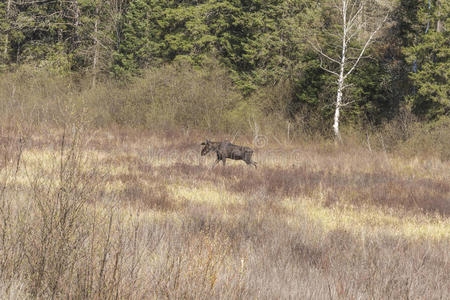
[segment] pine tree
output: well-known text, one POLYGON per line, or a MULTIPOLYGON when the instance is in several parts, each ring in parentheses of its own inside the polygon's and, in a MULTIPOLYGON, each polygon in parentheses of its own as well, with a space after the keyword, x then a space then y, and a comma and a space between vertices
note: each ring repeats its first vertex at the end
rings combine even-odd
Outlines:
POLYGON ((0 3, 0 38, 2 45, 0 55, 0 70, 6 67, 9 62, 10 64, 10 56, 9 58, 10 50, 10 43, 12 31, 14 28, 13 24, 15 24, 13 16, 15 11, 15 6, 12 0, 7 0, 7 1, 0 3))
POLYGON ((162 28, 169 26, 164 16, 164 12, 165 6, 163 6, 161 1, 153 0, 135 0, 130 3, 123 18, 123 23, 121 33, 121 39, 118 50, 115 55, 115 62, 113 68, 113 72, 119 76, 136 73, 138 70, 162 60, 162 51, 165 47, 164 35, 162 28))
POLYGON ((447 1, 430 1, 423 4, 417 12, 417 18, 422 30, 416 38, 416 42, 412 46, 404 48, 404 53, 406 56, 406 60, 411 66, 410 78, 414 84, 415 90, 410 99, 414 112, 429 119, 433 119, 450 113, 450 87, 449 83, 450 65, 450 34, 448 30, 450 26, 450 3, 447 1))

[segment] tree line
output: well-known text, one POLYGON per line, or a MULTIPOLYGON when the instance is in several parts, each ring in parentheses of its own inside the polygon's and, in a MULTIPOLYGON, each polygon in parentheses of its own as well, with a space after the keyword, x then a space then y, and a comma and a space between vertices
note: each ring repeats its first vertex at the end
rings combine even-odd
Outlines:
POLYGON ((181 62, 196 66, 207 65, 210 60, 218 61, 227 72, 244 97, 249 97, 262 89, 282 84, 289 88, 283 108, 286 118, 294 118, 299 114, 332 122, 338 108, 342 109, 344 122, 364 125, 377 125, 393 118, 402 110, 409 110, 421 120, 431 121, 450 114, 450 107, 448 78, 450 69, 449 2, 440 0, 401 0, 393 1, 371 0, 165 0, 5 0, 0 3, 0 72, 5 73, 29 64, 63 75, 77 75, 89 78, 92 87, 102 80, 113 79, 128 82, 150 67, 157 67, 168 63, 181 62))

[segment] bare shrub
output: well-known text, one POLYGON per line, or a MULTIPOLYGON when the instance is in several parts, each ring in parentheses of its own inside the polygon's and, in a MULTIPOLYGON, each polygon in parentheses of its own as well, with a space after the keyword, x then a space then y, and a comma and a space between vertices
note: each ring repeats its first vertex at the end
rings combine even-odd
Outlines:
POLYGON ((184 64, 179 65, 167 65, 162 68, 147 70, 142 77, 125 90, 112 90, 117 95, 104 95, 110 99, 115 98, 114 102, 110 103, 111 114, 119 124, 128 124, 139 126, 165 128, 176 128, 180 126, 186 128, 201 128, 214 131, 221 130, 231 130, 232 125, 226 118, 226 112, 240 101, 241 97, 233 87, 225 72, 216 65, 206 66, 203 70, 184 64))
POLYGON ((74 122, 82 119, 93 126, 104 126, 112 124, 126 125, 132 127, 187 129, 201 128, 212 131, 231 131, 239 127, 244 128, 247 120, 241 120, 241 124, 236 124, 236 119, 228 115, 242 100, 240 93, 236 90, 224 70, 214 61, 201 68, 196 68, 188 64, 175 64, 147 70, 142 77, 127 86, 119 85, 115 82, 106 82, 90 89, 70 78, 48 73, 25 66, 14 73, 0 74, 0 103, 2 117, 8 120, 12 118, 16 121, 31 121, 36 124, 47 123, 62 125, 66 122, 74 122))
MULTIPOLYGON (((12 181, 17 174, 27 177, 28 187, 4 184, 1 211, 2 225, 0 229, 2 236, 0 247, 2 269, 0 275, 2 282, 14 282, 18 280, 25 285, 24 294, 36 298, 60 297, 64 295, 69 295, 75 292, 77 286, 72 283, 83 279, 79 276, 87 274, 76 273, 80 264, 92 265, 95 258, 89 255, 89 242, 94 236, 89 224, 91 217, 87 209, 87 203, 99 195, 99 186, 103 179, 96 169, 87 169, 88 160, 82 149, 83 144, 77 130, 69 136, 63 135, 60 142, 58 154, 49 161, 40 160, 32 169, 25 165, 19 167, 19 158, 14 163, 15 172, 11 175, 6 174, 12 181), (92 261, 86 260, 89 256, 92 261)), ((12 293, 12 285, 7 288, 7 293, 12 293)))
POLYGON ((71 278, 71 270, 76 265, 80 254, 79 250, 86 241, 89 231, 85 224, 87 220, 86 202, 98 192, 99 176, 95 170, 87 170, 83 167, 87 164, 86 157, 82 152, 78 133, 74 132, 69 145, 65 135, 62 135, 59 156, 50 167, 50 172, 48 177, 41 174, 33 174, 28 171, 31 189, 30 194, 31 207, 33 213, 25 229, 31 233, 31 237, 25 245, 26 263, 25 267, 29 273, 32 284, 31 292, 32 296, 57 296, 61 290, 63 282, 71 278))
POLYGON ((398 146, 398 151, 404 155, 411 156, 416 155, 420 155, 424 157, 438 157, 445 161, 450 161, 450 117, 442 117, 441 119, 427 125, 423 125, 414 131, 406 142, 398 146))
POLYGON ((137 208, 142 209, 152 209, 156 210, 167 211, 174 210, 176 207, 176 202, 170 196, 165 186, 160 185, 153 187, 149 187, 137 184, 132 184, 134 185, 129 185, 123 190, 119 196, 121 200, 122 198, 124 204, 130 203, 137 208))
POLYGON ((81 98, 76 95, 80 93, 74 88, 70 78, 58 76, 47 72, 42 69, 37 70, 30 66, 25 65, 14 73, 0 74, 0 102, 2 122, 6 121, 17 126, 25 123, 37 125, 48 123, 62 125, 66 123, 72 123, 83 118, 84 108, 84 104, 81 98))

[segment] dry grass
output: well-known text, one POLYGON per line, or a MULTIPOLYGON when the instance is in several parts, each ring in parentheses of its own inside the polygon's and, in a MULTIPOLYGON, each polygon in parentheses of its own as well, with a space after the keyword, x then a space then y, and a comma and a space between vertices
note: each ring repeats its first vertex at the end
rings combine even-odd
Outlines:
MULTIPOLYGON (((446 299, 450 297, 450 218, 450 164, 436 159, 403 158, 380 152, 371 152, 360 146, 337 147, 326 143, 280 145, 271 140, 265 148, 257 149, 255 157, 259 167, 255 170, 240 162, 228 162, 227 166, 211 168, 214 157, 199 157, 201 136, 194 132, 189 135, 172 132, 163 135, 118 128, 106 130, 61 130, 42 128, 27 132, 23 139, 18 139, 24 132, 2 127, 0 145, 0 298, 119 298, 272 299, 287 298, 304 299, 446 299)), ((241 136, 237 143, 250 145, 250 141, 241 136)))

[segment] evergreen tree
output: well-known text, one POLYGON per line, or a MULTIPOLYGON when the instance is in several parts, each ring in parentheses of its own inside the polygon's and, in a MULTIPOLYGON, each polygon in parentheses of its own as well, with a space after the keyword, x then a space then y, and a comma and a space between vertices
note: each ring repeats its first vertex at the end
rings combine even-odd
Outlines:
POLYGON ((161 1, 153 0, 133 0, 129 5, 125 13, 121 33, 121 39, 119 44, 119 48, 115 55, 115 63, 112 69, 116 75, 132 74, 145 67, 153 63, 159 62, 162 58, 162 50, 165 48, 164 35, 162 28, 169 25, 164 17, 164 10, 166 6, 161 4, 161 1))
POLYGON ((242 79, 244 87, 247 84, 246 90, 252 91, 259 86, 272 85, 280 80, 288 78, 292 81, 299 72, 299 68, 304 61, 303 56, 306 50, 305 35, 305 31, 301 29, 306 19, 305 14, 307 5, 307 1, 300 0, 294 1, 272 0, 270 1, 250 1, 244 8, 244 18, 248 34, 244 43, 242 57, 245 63, 246 68, 238 71, 243 73, 242 79))
POLYGON ((0 3, 0 39, 1 43, 0 56, 0 71, 5 68, 10 62, 10 44, 11 36, 13 32, 15 22, 14 18, 15 12, 15 6, 12 0, 7 0, 7 1, 0 3))
POLYGON ((448 30, 450 26, 450 3, 443 1, 430 1, 423 4, 417 12, 417 18, 422 30, 418 35, 412 46, 404 48, 404 53, 406 56, 406 60, 411 66, 410 77, 415 87, 415 91, 410 97, 410 99, 414 112, 429 119, 433 119, 442 115, 448 115, 450 111, 450 88, 449 84, 450 64, 450 34, 448 30))
POLYGON ((72 39, 76 43, 71 45, 71 53, 73 57, 73 68, 77 68, 80 71, 87 72, 91 78, 91 85, 95 86, 99 74, 109 72, 113 64, 113 53, 117 48, 115 40, 114 32, 117 28, 119 20, 116 15, 116 9, 112 6, 114 3, 102 0, 73 0, 78 3, 78 12, 80 25, 76 26, 74 21, 72 35, 72 39))

